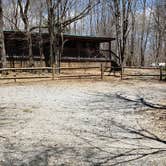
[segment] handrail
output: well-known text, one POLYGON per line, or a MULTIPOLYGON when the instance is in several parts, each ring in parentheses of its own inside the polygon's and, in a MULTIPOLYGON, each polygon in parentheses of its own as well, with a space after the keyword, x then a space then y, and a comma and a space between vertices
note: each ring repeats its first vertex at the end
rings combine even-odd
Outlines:
POLYGON ((26 68, 0 68, 0 71, 9 71, 16 70, 14 71, 19 70, 41 70, 48 69, 52 69, 52 67, 28 67, 26 68))

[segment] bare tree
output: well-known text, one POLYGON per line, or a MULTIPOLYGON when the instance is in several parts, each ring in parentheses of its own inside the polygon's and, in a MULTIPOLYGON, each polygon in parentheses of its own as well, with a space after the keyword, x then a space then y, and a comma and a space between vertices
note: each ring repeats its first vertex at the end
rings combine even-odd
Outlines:
POLYGON ((3 26, 3 11, 2 4, 2 0, 0 0, 0 68, 5 67, 6 67, 6 55, 4 41, 3 26))
POLYGON ((155 2, 153 15, 154 21, 154 25, 155 41, 156 45, 155 48, 157 48, 153 51, 155 51, 155 61, 158 62, 163 59, 165 62, 166 60, 166 52, 165 43, 166 43, 165 39, 166 35, 166 23, 165 21, 166 17, 165 13, 166 7, 166 2, 165 2, 161 0, 155 2))
POLYGON ((136 32, 136 11, 137 1, 133 1, 133 3, 131 7, 131 28, 129 42, 129 50, 128 54, 129 54, 127 58, 126 63, 128 66, 132 66, 133 64, 135 52, 135 48, 136 32))
MULTIPOLYGON (((89 0, 85 1, 81 0, 80 1, 74 0, 43 0, 39 1, 35 0, 6 0, 4 4, 4 11, 3 15, 4 19, 4 29, 15 30, 25 30, 27 38, 29 65, 33 66, 32 38, 31 35, 33 31, 41 33, 44 31, 43 28, 48 30, 50 38, 50 62, 46 64, 49 66, 55 62, 57 66, 60 59, 61 50, 58 46, 60 39, 56 36, 63 36, 64 32, 70 33, 89 34, 116 37, 116 44, 112 43, 112 49, 116 50, 117 47, 117 53, 121 59, 121 63, 126 62, 127 65, 145 65, 154 62, 166 61, 166 50, 165 31, 166 27, 165 22, 165 0, 142 0, 138 1, 134 0, 116 0, 112 1, 108 0, 89 0)), ((40 42, 40 58, 42 53, 42 42, 40 42)))
POLYGON ((125 54, 126 45, 127 39, 129 32, 129 18, 131 10, 131 6, 133 1, 129 0, 114 0, 113 2, 109 2, 110 7, 112 10, 114 16, 115 26, 116 35, 117 53, 119 55, 121 63, 122 64, 124 60, 125 54))
POLYGON ((42 68, 42 58, 44 57, 43 50, 43 46, 42 48, 43 44, 42 33, 42 20, 43 22, 42 17, 42 11, 43 5, 41 2, 40 6, 39 15, 40 16, 39 20, 40 18, 39 23, 39 47, 40 61, 40 65, 42 68))
POLYGON ((27 37, 28 49, 29 67, 30 66, 34 66, 33 58, 32 45, 32 38, 31 36, 29 22, 28 17, 28 13, 30 5, 30 0, 26 0, 25 5, 25 6, 24 8, 23 2, 22 0, 18 0, 18 4, 20 8, 20 13, 22 20, 24 24, 24 29, 26 32, 27 37))
POLYGON ((19 8, 17 0, 7 0, 6 2, 5 0, 4 9, 3 15, 4 19, 4 28, 6 28, 12 30, 19 30, 20 22, 19 12, 19 8))
POLYGON ((60 53, 59 46, 58 48, 59 42, 59 36, 62 36, 62 34, 66 29, 66 28, 74 22, 79 20, 83 18, 88 15, 92 8, 100 2, 98 1, 90 1, 82 8, 80 12, 73 16, 70 15, 69 17, 67 14, 70 10, 71 11, 72 6, 74 6, 77 2, 78 1, 62 0, 54 1, 50 0, 46 0, 47 5, 48 17, 48 28, 50 39, 50 54, 51 64, 55 63, 57 67, 59 61, 58 60, 60 53))
POLYGON ((148 34, 148 32, 146 36, 145 31, 146 16, 146 9, 147 11, 146 6, 147 1, 145 0, 143 0, 142 4, 143 2, 143 10, 142 21, 142 25, 141 40, 141 66, 144 66, 145 61, 144 58, 145 60, 144 55, 146 47, 147 40, 148 34))
POLYGON ((18 30, 19 28, 18 24, 19 18, 18 19, 19 13, 19 9, 18 2, 17 2, 14 0, 12 0, 13 12, 12 11, 13 17, 11 17, 11 21, 9 21, 13 24, 11 26, 12 30, 18 30))

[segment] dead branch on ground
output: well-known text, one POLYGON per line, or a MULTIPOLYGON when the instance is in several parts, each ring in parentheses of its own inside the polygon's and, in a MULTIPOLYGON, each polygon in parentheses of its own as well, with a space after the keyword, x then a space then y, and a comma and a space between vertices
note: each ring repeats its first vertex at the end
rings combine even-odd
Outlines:
POLYGON ((166 109, 166 105, 158 104, 150 102, 146 100, 144 99, 146 98, 140 97, 136 98, 138 99, 133 99, 127 96, 120 94, 116 94, 117 97, 121 99, 123 99, 130 102, 138 102, 139 104, 139 102, 148 107, 155 109, 166 109))

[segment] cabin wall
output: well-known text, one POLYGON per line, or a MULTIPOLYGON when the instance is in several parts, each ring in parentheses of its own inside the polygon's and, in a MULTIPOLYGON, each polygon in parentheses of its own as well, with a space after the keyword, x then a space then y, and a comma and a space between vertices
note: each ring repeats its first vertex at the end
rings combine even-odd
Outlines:
POLYGON ((61 67, 70 67, 68 68, 73 67, 100 67, 102 63, 104 66, 110 67, 110 63, 106 62, 62 62, 61 65, 61 67))
POLYGON ((68 41, 64 46, 63 58, 64 57, 69 57, 84 58, 91 58, 96 56, 96 50, 99 49, 99 43, 92 42, 78 41, 68 41))
MULTIPOLYGON (((90 64, 96 64, 98 63, 93 61, 99 61, 99 58, 103 58, 105 62, 105 60, 104 55, 105 57, 105 52, 99 52, 100 46, 100 40, 94 40, 96 39, 91 40, 87 39, 82 40, 81 38, 72 38, 70 37, 66 43, 64 45, 64 51, 61 58, 63 63, 64 61, 64 65, 69 64, 66 66, 72 66, 72 63, 77 66, 76 60, 78 62, 78 66, 84 65, 85 64, 89 65, 90 64), (67 61, 68 63, 65 62, 67 61)), ((8 65, 10 67, 24 67, 28 66, 28 44, 26 34, 23 32, 6 32, 5 35, 5 45, 7 57, 8 65)), ((39 43, 40 39, 38 34, 32 34, 32 49, 34 61, 34 65, 37 66, 41 66, 41 58, 39 52, 39 43)), ((50 57, 49 48, 50 46, 49 41, 49 37, 46 33, 42 36, 43 48, 43 53, 44 57, 42 57, 42 65, 45 66, 49 66, 49 61, 50 57)))

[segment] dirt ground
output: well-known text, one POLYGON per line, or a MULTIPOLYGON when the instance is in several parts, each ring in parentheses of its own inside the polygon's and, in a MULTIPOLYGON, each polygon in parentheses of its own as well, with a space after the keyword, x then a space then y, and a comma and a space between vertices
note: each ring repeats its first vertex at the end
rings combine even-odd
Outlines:
POLYGON ((151 103, 166 105, 166 84, 158 81, 124 80, 119 82, 119 78, 108 80, 60 80, 50 81, 9 83, 5 82, 0 84, 0 166, 83 166, 116 165, 125 165, 166 166, 166 109, 155 109, 145 105, 137 99, 142 98, 151 103), (127 96, 128 100, 118 97, 120 95, 127 96))

